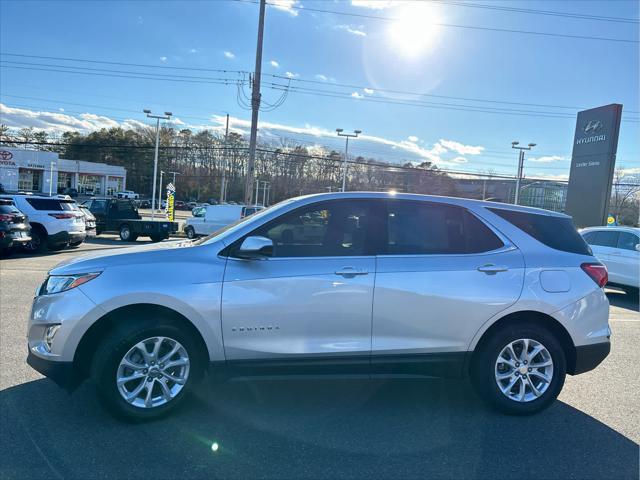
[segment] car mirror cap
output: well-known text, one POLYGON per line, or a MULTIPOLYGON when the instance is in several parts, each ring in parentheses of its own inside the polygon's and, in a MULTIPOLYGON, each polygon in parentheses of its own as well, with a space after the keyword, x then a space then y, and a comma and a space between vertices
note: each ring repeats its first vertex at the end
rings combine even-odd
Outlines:
POLYGON ((238 256, 242 258, 251 259, 256 259, 271 256, 273 252, 273 241, 267 237, 259 236, 250 236, 244 239, 238 251, 238 256))

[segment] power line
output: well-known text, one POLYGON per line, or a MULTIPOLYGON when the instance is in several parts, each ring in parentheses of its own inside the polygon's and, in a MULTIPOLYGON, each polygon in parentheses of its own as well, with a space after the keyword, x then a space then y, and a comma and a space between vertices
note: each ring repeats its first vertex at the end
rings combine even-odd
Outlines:
MULTIPOLYGON (((539 36, 565 38, 582 40, 603 41, 634 44, 640 44, 640 41, 636 40, 605 37, 600 37, 585 35, 577 35, 548 32, 543 32, 514 29, 509 29, 494 27, 485 27, 474 25, 464 25, 436 22, 431 24, 435 26, 472 30, 489 31, 505 33, 523 34, 539 36)), ((289 8, 296 9, 300 11, 330 14, 387 21, 398 21, 398 18, 388 17, 376 15, 344 12, 307 7, 308 6, 290 5, 289 8)), ((233 0, 242 3, 257 3, 256 1, 250 0, 233 0)), ((268 5, 277 7, 277 4, 269 3, 268 5)))
POLYGON ((495 10, 508 12, 552 16, 587 20, 638 24, 640 20, 632 18, 615 17, 574 13, 542 10, 511 7, 507 7, 500 5, 493 5, 481 4, 451 0, 430 0, 430 1, 454 6, 469 7, 473 8, 495 10))

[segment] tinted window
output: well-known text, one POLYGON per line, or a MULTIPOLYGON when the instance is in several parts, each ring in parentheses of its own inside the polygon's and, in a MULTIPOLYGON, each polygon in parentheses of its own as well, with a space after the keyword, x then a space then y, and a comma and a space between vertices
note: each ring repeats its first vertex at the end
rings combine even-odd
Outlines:
POLYGON ((617 245, 618 237, 619 235, 617 231, 597 231, 592 239, 591 244, 597 246, 603 246, 615 248, 617 245))
POLYGON ((582 235, 585 241, 589 244, 593 244, 593 241, 597 232, 589 232, 582 235))
POLYGON ((92 200, 92 201, 89 208, 92 212, 96 213, 100 213, 104 214, 106 212, 107 202, 106 200, 92 200))
POLYGON ((493 250, 504 246, 499 238, 479 220, 465 209, 454 206, 421 202, 413 202, 400 201, 388 203, 387 219, 388 235, 387 253, 391 255, 406 254, 453 254, 476 253, 493 250))
POLYGON ((73 209, 67 205, 69 204, 58 199, 48 198, 49 199, 34 198, 26 198, 26 200, 33 208, 37 210, 59 211, 68 210, 73 209))
POLYGON ((618 237, 617 248, 628 250, 635 250, 636 246, 639 242, 638 236, 628 232, 620 232, 618 237))
POLYGON ((552 248, 562 251, 586 255, 591 255, 591 251, 582 237, 577 231, 571 219, 569 218, 518 211, 490 208, 489 210, 503 218, 542 243, 552 248))
POLYGON ((308 257, 331 256, 355 256, 367 254, 367 226, 371 220, 370 209, 366 202, 329 202, 299 209, 256 230, 251 235, 265 236, 274 242, 273 257, 308 257))
POLYGON ((21 212, 14 206, 10 203, 0 203, 0 214, 21 214, 21 212))

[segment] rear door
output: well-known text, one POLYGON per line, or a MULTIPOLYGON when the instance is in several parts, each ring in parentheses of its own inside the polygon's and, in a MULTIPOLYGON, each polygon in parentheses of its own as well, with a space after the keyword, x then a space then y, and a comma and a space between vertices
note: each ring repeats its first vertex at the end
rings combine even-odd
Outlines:
POLYGON ((595 235, 587 241, 591 247, 595 257, 604 264, 606 265, 609 272, 609 278, 611 282, 619 282, 621 278, 618 273, 616 268, 611 262, 611 254, 617 246, 619 232, 614 230, 607 230, 606 229, 594 231, 595 235))
POLYGON ((372 325, 372 365, 375 372, 435 373, 441 375, 459 373, 466 350, 475 332, 491 317, 513 304, 520 296, 524 275, 524 262, 520 251, 503 240, 472 213, 463 208, 439 203, 396 201, 389 201, 386 216, 387 241, 385 254, 378 256, 372 325), (447 370, 430 371, 442 367, 447 370), (430 364, 431 358, 439 361, 430 364))
POLYGON ((616 247, 612 248, 609 257, 609 263, 610 267, 615 273, 617 280, 612 280, 625 285, 637 287, 640 286, 639 276, 640 264, 640 252, 635 248, 640 242, 639 236, 634 233, 620 231, 618 237, 616 247))

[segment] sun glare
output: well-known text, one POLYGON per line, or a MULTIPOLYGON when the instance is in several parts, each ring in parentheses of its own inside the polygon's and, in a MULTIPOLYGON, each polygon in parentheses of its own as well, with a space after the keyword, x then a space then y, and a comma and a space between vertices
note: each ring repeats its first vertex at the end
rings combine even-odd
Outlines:
POLYGON ((389 27, 388 34, 392 47, 396 49, 401 56, 409 58, 415 58, 428 53, 435 47, 439 36, 441 27, 436 24, 440 21, 438 13, 437 7, 430 3, 417 3, 408 5, 397 12, 394 16, 397 20, 393 21, 389 27))

